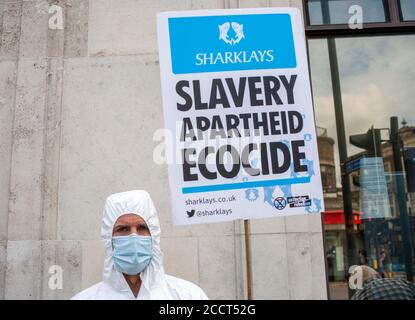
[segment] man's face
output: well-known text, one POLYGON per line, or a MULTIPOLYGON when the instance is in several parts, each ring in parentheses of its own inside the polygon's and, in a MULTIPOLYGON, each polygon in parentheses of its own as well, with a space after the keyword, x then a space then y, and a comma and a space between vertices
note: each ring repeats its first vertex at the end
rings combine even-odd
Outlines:
POLYGON ((120 216, 115 223, 113 230, 113 236, 127 236, 134 233, 141 236, 151 236, 150 231, 147 225, 143 219, 139 216, 135 214, 125 214, 120 216))

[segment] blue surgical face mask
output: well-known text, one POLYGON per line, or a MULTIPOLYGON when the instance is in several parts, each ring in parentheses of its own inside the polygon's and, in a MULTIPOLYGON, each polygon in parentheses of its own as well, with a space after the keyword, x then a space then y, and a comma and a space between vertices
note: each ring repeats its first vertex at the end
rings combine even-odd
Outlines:
POLYGON ((127 236, 118 236, 112 237, 113 249, 112 255, 115 266, 118 271, 130 275, 135 275, 143 271, 149 264, 152 258, 152 240, 151 236, 140 236, 136 234, 132 234, 127 236))

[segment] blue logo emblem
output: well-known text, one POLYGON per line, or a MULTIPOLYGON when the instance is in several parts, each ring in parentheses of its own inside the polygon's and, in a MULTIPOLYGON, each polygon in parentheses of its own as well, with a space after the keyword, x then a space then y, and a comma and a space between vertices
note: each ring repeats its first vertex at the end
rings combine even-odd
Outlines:
POLYGON ((219 39, 223 40, 226 43, 230 45, 234 45, 238 43, 244 38, 243 29, 243 25, 235 22, 227 22, 223 24, 218 26, 219 28, 219 39), (233 37, 229 37, 229 31, 231 25, 233 32, 234 30, 235 36, 233 37))
POLYGON ((168 19, 172 65, 173 73, 180 74, 245 70, 291 68, 297 67, 291 19, 290 15, 285 13, 273 14, 257 14, 222 16, 178 17, 168 19))

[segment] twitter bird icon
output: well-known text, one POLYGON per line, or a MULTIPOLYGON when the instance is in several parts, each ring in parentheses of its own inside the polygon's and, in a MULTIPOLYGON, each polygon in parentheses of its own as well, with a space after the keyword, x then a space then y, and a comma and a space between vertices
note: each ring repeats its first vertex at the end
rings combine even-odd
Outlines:
POLYGON ((192 211, 186 211, 189 218, 193 217, 195 213, 195 209, 190 210, 192 211))

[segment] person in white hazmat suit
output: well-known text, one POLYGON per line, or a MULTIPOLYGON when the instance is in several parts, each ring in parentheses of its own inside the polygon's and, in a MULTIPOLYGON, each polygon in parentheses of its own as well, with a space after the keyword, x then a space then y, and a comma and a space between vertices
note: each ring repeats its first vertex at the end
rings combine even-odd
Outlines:
POLYGON ((208 299, 202 289, 190 282, 165 274, 162 264, 162 253, 160 247, 160 227, 158 217, 153 203, 148 192, 141 190, 112 194, 107 198, 103 212, 103 222, 101 230, 101 236, 105 247, 106 255, 103 272, 103 281, 75 295, 72 299, 76 300, 97 299, 156 299, 160 300, 183 299, 192 299, 201 300, 208 299))

